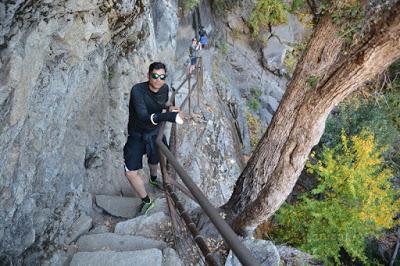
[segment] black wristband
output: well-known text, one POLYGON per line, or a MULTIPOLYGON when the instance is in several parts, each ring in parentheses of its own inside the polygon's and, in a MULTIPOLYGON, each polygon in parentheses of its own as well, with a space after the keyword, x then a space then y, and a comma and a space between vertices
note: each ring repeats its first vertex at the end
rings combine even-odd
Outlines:
POLYGON ((165 112, 167 113, 154 114, 153 119, 154 122, 158 124, 159 123, 165 121, 171 122, 175 122, 176 121, 176 117, 178 113, 179 112, 165 112))

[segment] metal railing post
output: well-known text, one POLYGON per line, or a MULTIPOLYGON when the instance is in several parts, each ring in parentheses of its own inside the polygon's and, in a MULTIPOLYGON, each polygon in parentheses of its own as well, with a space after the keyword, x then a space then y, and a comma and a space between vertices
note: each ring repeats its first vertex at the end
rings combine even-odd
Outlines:
POLYGON ((191 73, 189 73, 188 80, 188 106, 189 110, 188 112, 190 117, 191 113, 191 73))

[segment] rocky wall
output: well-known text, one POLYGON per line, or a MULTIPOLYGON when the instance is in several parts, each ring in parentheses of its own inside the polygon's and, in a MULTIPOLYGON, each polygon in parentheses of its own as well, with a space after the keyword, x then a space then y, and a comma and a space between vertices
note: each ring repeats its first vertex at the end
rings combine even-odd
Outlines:
POLYGON ((83 213, 91 214, 91 193, 118 194, 130 189, 123 175, 122 160, 122 149, 126 136, 127 108, 130 89, 134 82, 145 81, 148 64, 154 60, 173 60, 170 51, 174 49, 174 34, 177 24, 175 1, 92 1, 71 0, 67 1, 7 1, 0 4, 1 23, 0 34, 0 198, 0 253, 3 259, 17 258, 39 251, 49 251, 49 246, 65 245, 69 229, 76 219, 83 213), (168 25, 168 31, 162 34, 157 25, 168 25), (156 10, 164 10, 159 15, 156 10))

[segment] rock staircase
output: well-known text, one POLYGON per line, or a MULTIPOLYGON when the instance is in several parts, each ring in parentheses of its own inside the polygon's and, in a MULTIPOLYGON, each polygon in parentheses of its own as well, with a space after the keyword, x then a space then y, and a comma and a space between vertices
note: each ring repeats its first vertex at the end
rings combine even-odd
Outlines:
POLYGON ((165 196, 160 192, 147 188, 153 198, 155 198, 155 207, 149 211, 146 215, 137 216, 137 210, 141 200, 134 197, 125 197, 102 195, 96 195, 95 200, 96 206, 112 217, 104 220, 104 224, 96 226, 86 234, 80 236, 75 245, 75 252, 70 263, 71 266, 102 266, 121 265, 150 266, 156 265, 165 266, 175 266, 184 265, 177 253, 171 246, 173 237, 171 227, 170 219, 167 213, 167 206, 165 196))
MULTIPOLYGON (((194 265, 196 258, 192 257, 194 247, 190 247, 191 251, 185 246, 185 252, 179 252, 183 257, 184 263, 172 247, 173 243, 176 242, 178 251, 182 249, 180 239, 176 241, 169 215, 166 199, 164 194, 161 190, 150 187, 146 184, 146 190, 155 201, 155 207, 149 211, 146 215, 137 216, 137 211, 141 201, 138 197, 127 197, 103 195, 95 195, 95 207, 111 216, 111 221, 105 221, 107 226, 103 225, 96 226, 86 234, 82 235, 82 230, 78 230, 81 236, 76 242, 73 256, 70 262, 70 266, 86 266, 133 265, 138 266, 142 265, 149 266, 158 265, 167 266, 194 265)), ((182 91, 181 95, 185 97, 188 92, 185 87, 182 91)), ((186 75, 185 69, 182 73, 181 80, 186 75)), ((80 222, 87 226, 87 219, 82 219, 86 222, 80 222)), ((78 238, 76 235, 74 239, 78 238)))

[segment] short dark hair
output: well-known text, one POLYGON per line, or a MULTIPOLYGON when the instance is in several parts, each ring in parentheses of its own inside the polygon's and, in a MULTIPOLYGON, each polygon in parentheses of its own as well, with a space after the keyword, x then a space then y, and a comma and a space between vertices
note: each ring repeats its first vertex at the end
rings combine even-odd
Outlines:
POLYGON ((158 70, 160 69, 164 69, 165 71, 165 73, 167 73, 167 69, 164 63, 158 62, 154 62, 150 64, 149 69, 149 73, 151 73, 154 69, 158 70))

